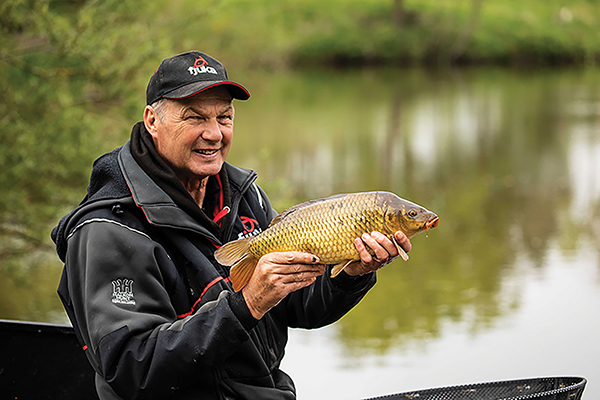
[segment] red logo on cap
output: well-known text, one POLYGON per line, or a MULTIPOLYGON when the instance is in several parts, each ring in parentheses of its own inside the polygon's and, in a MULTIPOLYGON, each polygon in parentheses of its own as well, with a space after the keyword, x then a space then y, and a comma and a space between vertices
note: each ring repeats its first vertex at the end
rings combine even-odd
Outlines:
POLYGON ((210 67, 208 63, 202 56, 198 56, 198 57, 195 61, 193 66, 187 68, 190 74, 195 76, 199 74, 204 74, 208 73, 218 75, 218 73, 216 69, 212 67, 210 67))
POLYGON ((194 68, 199 68, 203 66, 208 65, 208 63, 203 57, 199 56, 195 61, 193 67, 194 68))

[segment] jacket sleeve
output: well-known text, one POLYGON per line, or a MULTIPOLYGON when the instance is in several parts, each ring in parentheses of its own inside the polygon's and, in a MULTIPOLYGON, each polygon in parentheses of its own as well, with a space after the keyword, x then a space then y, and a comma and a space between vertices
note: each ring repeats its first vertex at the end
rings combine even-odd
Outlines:
POLYGON ((118 395, 125 399, 136 398, 156 399, 169 397, 179 389, 183 389, 193 383, 202 384, 203 377, 210 379, 214 366, 234 353, 249 337, 247 330, 231 308, 228 291, 221 292, 217 299, 204 305, 193 314, 179 320, 167 289, 175 287, 180 274, 164 272, 176 268, 164 249, 144 233, 113 221, 94 221, 78 226, 69 239, 66 260, 69 293, 78 325, 91 356, 99 367, 99 372, 118 395))

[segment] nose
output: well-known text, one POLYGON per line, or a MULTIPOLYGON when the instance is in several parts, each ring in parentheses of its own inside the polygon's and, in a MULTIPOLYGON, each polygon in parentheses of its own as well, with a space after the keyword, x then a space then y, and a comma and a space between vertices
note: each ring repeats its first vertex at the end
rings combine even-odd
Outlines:
POLYGON ((201 136, 205 141, 212 142, 216 142, 220 141, 223 137, 221 130, 220 125, 216 118, 211 118, 205 126, 201 136))

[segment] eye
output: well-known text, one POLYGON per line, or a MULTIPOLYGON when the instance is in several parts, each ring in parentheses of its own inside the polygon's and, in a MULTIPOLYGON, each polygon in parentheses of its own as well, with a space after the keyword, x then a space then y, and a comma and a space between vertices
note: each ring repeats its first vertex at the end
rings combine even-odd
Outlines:
POLYGON ((408 216, 412 218, 415 218, 418 214, 416 210, 412 209, 408 212, 408 216))
POLYGON ((233 119, 232 115, 223 115, 218 117, 219 121, 223 124, 227 124, 231 122, 233 119))

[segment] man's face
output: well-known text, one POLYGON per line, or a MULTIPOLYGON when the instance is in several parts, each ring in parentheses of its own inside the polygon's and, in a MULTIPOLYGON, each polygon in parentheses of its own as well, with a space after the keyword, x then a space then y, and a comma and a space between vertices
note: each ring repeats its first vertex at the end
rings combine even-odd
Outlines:
POLYGON ((178 177, 185 185, 218 173, 227 157, 232 142, 234 111, 230 94, 225 88, 217 87, 187 99, 167 102, 165 109, 161 116, 147 120, 148 110, 145 117, 146 126, 153 138, 157 150, 164 160, 171 166, 178 177))

